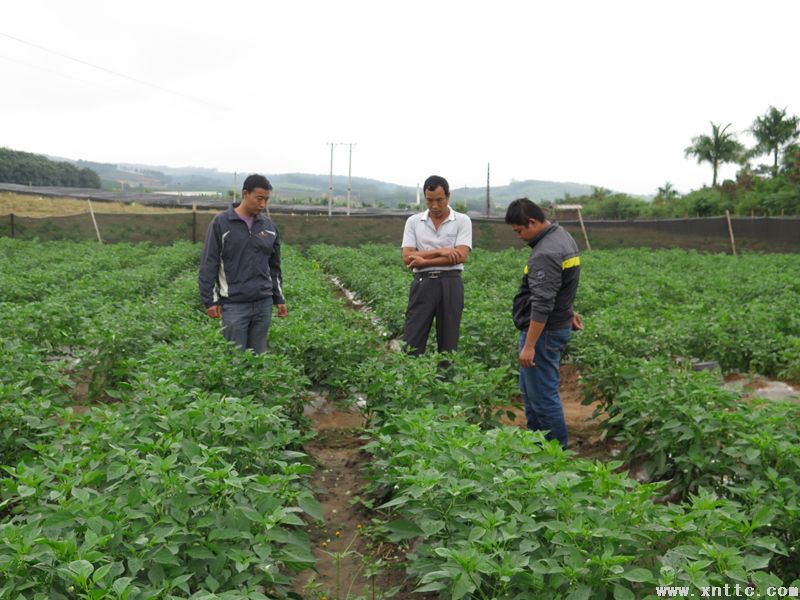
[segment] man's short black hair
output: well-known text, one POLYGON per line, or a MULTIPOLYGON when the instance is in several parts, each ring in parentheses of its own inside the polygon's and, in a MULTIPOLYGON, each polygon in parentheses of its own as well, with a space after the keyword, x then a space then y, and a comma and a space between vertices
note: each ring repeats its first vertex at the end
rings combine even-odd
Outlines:
POLYGON ((527 198, 523 197, 512 201, 508 206, 505 217, 505 223, 511 225, 517 225, 527 227, 530 218, 543 223, 547 219, 543 209, 527 198))
POLYGON ((251 174, 244 180, 242 190, 244 192, 252 193, 255 188, 261 188, 270 192, 273 189, 271 184, 265 176, 258 174, 251 174))
POLYGON ((450 195, 449 185, 446 179, 440 176, 432 175, 426 179, 423 186, 423 193, 426 191, 435 191, 438 187, 442 187, 443 191, 448 198, 450 195))

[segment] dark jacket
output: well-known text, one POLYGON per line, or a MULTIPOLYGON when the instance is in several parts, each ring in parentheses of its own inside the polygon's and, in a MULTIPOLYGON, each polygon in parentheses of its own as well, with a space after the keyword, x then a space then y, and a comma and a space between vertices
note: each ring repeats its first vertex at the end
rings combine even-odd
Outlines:
POLYGON ((250 232, 244 221, 236 214, 232 205, 227 211, 219 214, 213 219, 207 231, 198 278, 201 300, 206 308, 223 303, 252 302, 272 297, 274 304, 285 304, 282 288, 279 233, 274 223, 262 214, 256 215, 250 232))
POLYGON ((573 305, 579 281, 580 271, 580 259, 577 245, 573 238, 563 227, 554 222, 528 243, 532 250, 522 278, 520 289, 514 299, 512 313, 515 326, 520 330, 528 329, 530 321, 545 322, 545 329, 559 329, 571 326, 573 314, 573 305))

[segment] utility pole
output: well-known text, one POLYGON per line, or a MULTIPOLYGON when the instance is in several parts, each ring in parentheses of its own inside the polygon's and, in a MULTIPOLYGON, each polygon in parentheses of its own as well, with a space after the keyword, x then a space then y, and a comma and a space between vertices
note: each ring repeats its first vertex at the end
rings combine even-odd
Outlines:
POLYGON ((416 195, 416 206, 419 207, 420 205, 420 186, 418 182, 417 186, 416 195))
POLYGON ((234 172, 233 183, 233 203, 237 202, 236 201, 237 183, 237 172, 234 172))
POLYGON ((330 147, 331 154, 330 155, 330 172, 329 177, 328 200, 328 217, 332 216, 332 209, 333 179, 333 155, 334 149, 337 144, 329 142, 327 143, 330 147))
POLYGON ((487 162, 487 173, 486 196, 486 216, 489 217, 491 212, 490 195, 490 163, 487 162))
POLYGON ((352 155, 352 150, 355 143, 349 143, 349 153, 348 176, 347 203, 346 215, 350 217, 350 210, 351 188, 351 177, 352 155))

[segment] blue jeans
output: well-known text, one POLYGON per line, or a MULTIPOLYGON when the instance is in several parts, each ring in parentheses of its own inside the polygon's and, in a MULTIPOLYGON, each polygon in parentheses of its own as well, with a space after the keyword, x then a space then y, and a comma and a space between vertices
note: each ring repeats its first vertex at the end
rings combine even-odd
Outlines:
MULTIPOLYGON (((535 367, 520 368, 519 381, 524 403, 528 429, 535 431, 545 431, 547 440, 557 439, 566 450, 568 439, 566 425, 559 393, 560 377, 560 363, 561 355, 571 336, 571 328, 553 330, 543 330, 535 346, 535 367)), ((522 330, 519 339, 519 350, 521 351, 527 337, 527 330, 522 330)))
POLYGON ((227 303, 222 306, 222 313, 223 335, 226 340, 235 344, 243 350, 252 349, 254 353, 259 354, 266 352, 268 333, 272 318, 272 308, 273 302, 272 297, 254 302, 227 303))

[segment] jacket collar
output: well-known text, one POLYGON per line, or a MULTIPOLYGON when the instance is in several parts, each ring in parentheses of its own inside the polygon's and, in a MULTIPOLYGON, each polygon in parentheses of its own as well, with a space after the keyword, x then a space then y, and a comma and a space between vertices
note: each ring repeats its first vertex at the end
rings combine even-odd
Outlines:
MULTIPOLYGON (((230 220, 239 220, 242 218, 235 211, 234 209, 239 206, 240 203, 236 203, 230 205, 226 212, 227 218, 230 220)), ((263 212, 258 214, 254 217, 254 221, 264 220, 267 218, 263 212)))
POLYGON ((548 226, 533 238, 528 244, 532 248, 536 246, 542 239, 548 235, 558 227, 558 223, 552 222, 548 226))

